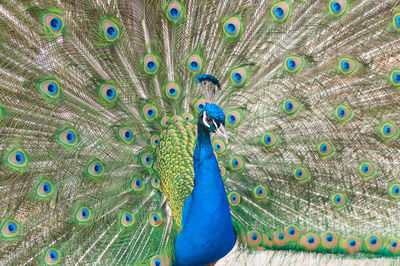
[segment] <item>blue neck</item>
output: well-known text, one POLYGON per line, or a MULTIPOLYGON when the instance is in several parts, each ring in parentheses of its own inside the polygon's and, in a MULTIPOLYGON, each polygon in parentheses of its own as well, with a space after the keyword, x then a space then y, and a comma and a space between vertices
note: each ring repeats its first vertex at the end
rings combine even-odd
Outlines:
POLYGON ((177 265, 205 265, 216 261, 223 257, 233 248, 235 241, 235 237, 233 229, 228 201, 217 160, 214 155, 209 134, 202 125, 198 124, 198 130, 197 143, 193 158, 193 165, 195 174, 194 183, 194 188, 190 200, 185 201, 184 212, 185 213, 183 231, 179 234, 175 243, 175 254, 177 265))

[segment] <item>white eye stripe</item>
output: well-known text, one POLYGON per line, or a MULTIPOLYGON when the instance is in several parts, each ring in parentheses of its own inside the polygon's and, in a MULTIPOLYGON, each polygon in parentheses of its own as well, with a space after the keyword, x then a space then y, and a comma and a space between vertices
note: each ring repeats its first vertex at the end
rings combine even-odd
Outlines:
POLYGON ((203 123, 208 127, 210 127, 210 126, 206 121, 207 118, 206 111, 204 111, 203 119, 203 123))

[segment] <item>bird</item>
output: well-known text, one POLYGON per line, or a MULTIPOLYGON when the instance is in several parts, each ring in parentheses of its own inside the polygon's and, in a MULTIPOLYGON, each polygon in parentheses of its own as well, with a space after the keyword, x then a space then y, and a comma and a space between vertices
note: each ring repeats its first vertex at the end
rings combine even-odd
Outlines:
POLYGON ((335 259, 336 263, 370 263, 373 258, 384 264, 398 261, 400 252, 400 167, 400 56, 400 4, 394 0, 251 0, 247 1, 153 0, 77 0, 21 1, 0 1, 0 224, 0 263, 6 265, 70 265, 74 264, 105 265, 238 265, 256 256, 262 265, 275 260, 307 264, 310 258, 317 258, 317 263, 326 264, 335 259))

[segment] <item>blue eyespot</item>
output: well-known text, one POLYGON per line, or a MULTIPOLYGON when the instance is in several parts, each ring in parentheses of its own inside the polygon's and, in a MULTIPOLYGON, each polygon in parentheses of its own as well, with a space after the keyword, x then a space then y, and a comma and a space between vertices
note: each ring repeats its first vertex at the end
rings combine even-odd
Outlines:
POLYGON ((293 59, 289 59, 288 61, 287 59, 287 66, 290 70, 294 70, 296 67, 296 63, 293 59))
POLYGON ((152 217, 155 222, 156 222, 160 219, 159 218, 158 216, 154 214, 152 217))
POLYGON ((290 235, 294 235, 295 233, 295 229, 294 228, 290 228, 288 232, 290 235))
POLYGON ((372 245, 376 245, 378 240, 377 239, 376 237, 372 237, 370 240, 370 244, 372 245))
POLYGON ((396 84, 399 83, 400 83, 400 73, 394 73, 393 75, 393 79, 396 84))
POLYGON ((177 92, 175 88, 171 88, 169 91, 169 92, 171 96, 175 96, 177 92))
POLYGON ((195 71, 197 71, 199 69, 199 65, 196 61, 192 61, 190 64, 190 68, 195 71))
POLYGON ((392 190, 393 194, 395 195, 399 195, 400 191, 400 187, 398 186, 394 186, 392 190))
POLYGON ((151 109, 150 108, 147 112, 148 116, 150 117, 154 116, 155 112, 151 109))
POLYGON ((342 11, 342 8, 340 4, 336 1, 335 1, 331 3, 331 7, 334 12, 338 14, 339 13, 342 11))
POLYGON ((283 18, 285 14, 283 9, 280 7, 278 6, 274 8, 274 13, 277 17, 281 19, 282 18, 283 18))
POLYGON ((180 14, 178 9, 175 8, 171 8, 169 11, 169 16, 170 14, 171 18, 175 18, 174 19, 178 18, 180 14))
POLYGON ((113 99, 115 95, 115 91, 114 89, 110 87, 110 88, 107 89, 106 93, 106 97, 109 99, 113 99))
POLYGON ((53 260, 57 260, 58 255, 56 254, 58 253, 53 250, 52 249, 49 253, 50 258, 53 260))
POLYGON ((89 213, 87 209, 83 208, 81 211, 81 214, 83 218, 88 218, 89 213))
POLYGON ((232 195, 231 199, 232 201, 236 201, 236 196, 234 195, 232 195))
POLYGON ((282 233, 281 232, 278 236, 279 241, 280 240, 283 240, 284 238, 284 234, 282 233))
POLYGON ((55 95, 57 92, 57 85, 55 83, 51 82, 48 84, 48 85, 47 89, 49 94, 51 95, 55 95))
POLYGON ((392 247, 395 248, 397 247, 397 242, 396 241, 392 241, 391 244, 392 247))
POLYGON ((203 104, 199 104, 198 107, 201 111, 202 110, 204 109, 204 105, 203 104))
POLYGON ((263 189, 261 187, 257 189, 257 194, 259 195, 263 194, 263 189))
POLYGON ((117 30, 114 26, 110 26, 109 28, 108 26, 106 33, 107 31, 107 36, 111 38, 114 38, 117 34, 117 30))
POLYGON ((325 239, 326 239, 327 242, 332 242, 333 240, 333 236, 330 234, 328 234, 325 239))
POLYGON ((235 25, 232 23, 227 23, 225 27, 226 31, 230 34, 235 34, 237 30, 235 25))
POLYGON ((18 164, 22 164, 24 161, 24 157, 23 153, 19 152, 16 152, 15 157, 15 159, 18 164))
POLYGON ((304 172, 300 169, 299 168, 296 172, 297 177, 300 177, 298 178, 302 177, 303 173, 304 172))
POLYGON ((233 75, 233 77, 234 81, 238 83, 242 82, 243 79, 241 74, 237 72, 236 71, 233 75))
POLYGON ((60 29, 61 25, 62 24, 60 19, 57 17, 53 17, 55 18, 51 19, 50 24, 50 28, 51 26, 52 30, 55 30, 56 31, 60 29))
POLYGON ((154 263, 156 266, 160 266, 162 264, 160 260, 158 259, 157 258, 154 262, 154 263))
POLYGON ((131 216, 127 214, 125 216, 125 220, 128 222, 132 221, 131 220, 131 216))
POLYGON ((390 135, 391 131, 391 127, 388 125, 384 127, 384 134, 386 135, 390 135))
POLYGON ((350 70, 350 65, 348 61, 344 60, 343 60, 341 64, 342 64, 342 69, 347 72, 348 71, 350 70))
POLYGON ((334 197, 336 198, 334 199, 336 203, 340 203, 341 201, 341 197, 342 196, 338 195, 334 197))
POLYGON ((51 190, 51 186, 48 182, 44 182, 43 185, 43 190, 47 195, 51 190))
POLYGON ((146 64, 146 68, 150 71, 154 71, 156 69, 156 65, 155 62, 151 61, 150 61, 146 64))
POLYGON ((340 116, 341 118, 345 116, 345 112, 344 108, 339 108, 338 111, 339 118, 340 116))
POLYGON ((229 120, 232 124, 236 122, 236 117, 233 115, 229 115, 228 118, 229 120))
POLYGON ((292 111, 293 110, 293 106, 292 102, 288 101, 288 103, 287 101, 285 106, 288 111, 292 111))
POLYGON ((139 189, 142 185, 142 183, 140 179, 136 179, 136 184, 138 188, 139 186, 139 189))
POLYGON ((70 131, 68 132, 67 133, 66 138, 69 143, 73 143, 75 140, 75 136, 74 132, 70 131))
POLYGON ((96 163, 94 166, 94 170, 96 174, 97 174, 101 173, 102 169, 102 167, 100 163, 96 163))
POLYGON ((126 130, 125 135, 126 140, 128 140, 128 141, 132 139, 133 134, 131 130, 126 130))
POLYGON ((257 234, 252 234, 252 237, 251 235, 252 240, 255 240, 253 241, 257 240, 258 237, 257 234))
POLYGON ((351 240, 349 243, 350 246, 354 247, 356 245, 356 241, 355 240, 351 240))
POLYGON ((307 241, 309 244, 313 244, 315 242, 315 238, 313 237, 309 237, 307 241))
POLYGON ((362 172, 366 174, 367 174, 369 170, 369 166, 366 164, 364 164, 362 168, 362 172))
POLYGON ((237 159, 234 159, 233 162, 232 162, 234 167, 238 166, 239 163, 237 159))
POLYGON ((158 184, 158 178, 155 177, 153 182, 156 184, 158 184))
POLYGON ((15 233, 17 229, 17 228, 14 222, 9 222, 7 226, 8 226, 8 229, 10 233, 15 233))

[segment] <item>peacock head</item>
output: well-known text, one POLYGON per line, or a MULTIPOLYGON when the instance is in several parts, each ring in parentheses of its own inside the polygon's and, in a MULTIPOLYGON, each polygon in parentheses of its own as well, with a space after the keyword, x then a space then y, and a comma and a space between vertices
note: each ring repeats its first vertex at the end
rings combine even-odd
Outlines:
POLYGON ((227 135, 225 129, 225 115, 223 111, 220 107, 215 104, 206 103, 206 104, 203 110, 199 115, 199 126, 201 126, 208 132, 213 132, 215 133, 226 141, 227 141, 227 135))

